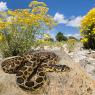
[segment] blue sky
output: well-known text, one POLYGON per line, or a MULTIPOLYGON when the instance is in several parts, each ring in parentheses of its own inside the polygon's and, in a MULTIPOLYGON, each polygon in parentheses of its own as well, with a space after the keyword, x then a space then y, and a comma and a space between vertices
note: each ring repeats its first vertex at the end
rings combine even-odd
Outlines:
MULTIPOLYGON (((52 35, 52 36, 56 35, 56 33, 60 31, 61 32, 62 32, 66 35, 68 36, 71 35, 78 37, 79 35, 79 31, 80 23, 81 21, 88 11, 94 7, 95 7, 95 0, 37 0, 43 2, 44 2, 48 5, 49 9, 49 14, 53 16, 56 22, 57 21, 59 23, 58 26, 57 26, 50 31, 52 35)), ((32 1, 30 0, 0 0, 0 5, 0 10, 9 9, 25 8, 27 8, 29 3, 32 1), (4 3, 5 4, 1 4, 2 2, 6 2, 6 4, 4 3)))

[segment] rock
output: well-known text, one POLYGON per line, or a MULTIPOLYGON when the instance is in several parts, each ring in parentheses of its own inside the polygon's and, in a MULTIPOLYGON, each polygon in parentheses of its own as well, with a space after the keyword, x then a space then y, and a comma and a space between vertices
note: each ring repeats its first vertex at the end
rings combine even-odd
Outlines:
POLYGON ((95 59, 95 51, 91 51, 91 54, 88 56, 95 59))
POLYGON ((73 59, 75 62, 79 62, 81 60, 87 59, 88 57, 88 55, 89 51, 87 50, 81 50, 83 51, 79 50, 74 52, 73 52, 69 54, 73 59))
POLYGON ((84 60, 80 60, 80 63, 81 65, 86 71, 90 76, 91 78, 95 79, 95 58, 94 60, 92 59, 82 59, 84 60))
MULTIPOLYGON (((80 65, 79 63, 75 63, 70 56, 69 56, 63 51, 64 52, 55 51, 60 57, 61 59, 59 63, 60 64, 64 64, 70 67, 71 69, 71 71, 70 72, 54 73, 56 72, 52 73, 48 73, 48 77, 50 81, 45 87, 44 85, 44 92, 43 89, 41 93, 36 92, 35 95, 95 95, 95 80, 92 80, 90 77, 80 65)), ((17 83, 16 85, 15 75, 13 74, 7 74, 3 72, 1 68, 0 69, 0 95, 33 95, 35 94, 29 91, 25 91, 18 87, 17 83)))
POLYGON ((68 53, 72 58, 74 61, 80 63, 81 67, 85 69, 85 70, 90 76, 90 77, 95 79, 95 51, 91 50, 92 49, 88 50, 80 49, 82 47, 78 46, 80 47, 76 48, 74 52, 68 53))

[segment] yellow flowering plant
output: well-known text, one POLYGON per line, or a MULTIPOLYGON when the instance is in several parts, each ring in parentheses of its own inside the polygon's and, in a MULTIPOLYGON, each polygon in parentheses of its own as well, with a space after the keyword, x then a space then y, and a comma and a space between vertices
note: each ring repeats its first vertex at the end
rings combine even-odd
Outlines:
POLYGON ((88 48, 95 49, 95 8, 92 9, 88 12, 86 16, 85 15, 81 23, 81 28, 80 32, 83 37, 83 39, 81 40, 83 43, 85 48, 90 49, 88 48))
MULTIPOLYGON (((22 54, 22 53, 27 51, 35 44, 37 35, 42 35, 45 33, 42 33, 43 26, 46 26, 43 28, 50 29, 57 24, 54 21, 53 16, 52 18, 49 14, 48 16, 48 8, 46 4, 44 2, 32 1, 29 5, 30 8, 26 9, 20 9, 12 10, 8 10, 4 15, 6 14, 7 15, 3 18, 1 18, 0 25, 0 33, 2 33, 5 39, 5 41, 4 42, 0 42, 0 45, 1 43, 2 47, 0 47, 2 50, 4 57, 12 56, 22 54), (3 49, 1 48, 3 48, 6 47, 6 49, 3 49), (9 50, 6 50, 7 48, 9 50), (9 51, 9 55, 8 53, 9 51)), ((1 13, 0 13, 1 15, 3 14, 1 13)))
POLYGON ((75 39, 69 39, 68 38, 67 43, 68 52, 70 52, 74 51, 74 50, 76 46, 77 40, 75 39))

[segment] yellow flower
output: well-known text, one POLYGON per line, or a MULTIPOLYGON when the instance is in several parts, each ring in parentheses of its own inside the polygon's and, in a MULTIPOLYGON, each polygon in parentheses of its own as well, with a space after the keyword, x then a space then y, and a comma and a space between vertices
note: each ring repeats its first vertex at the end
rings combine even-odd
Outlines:
POLYGON ((4 41, 3 40, 3 36, 4 35, 0 34, 0 42, 4 41))
POLYGON ((6 28, 8 24, 4 22, 0 22, 0 28, 1 30, 6 28))
POLYGON ((80 41, 83 42, 88 42, 88 38, 84 38, 80 41))
POLYGON ((50 35, 48 34, 44 34, 45 39, 46 38, 50 38, 50 35))

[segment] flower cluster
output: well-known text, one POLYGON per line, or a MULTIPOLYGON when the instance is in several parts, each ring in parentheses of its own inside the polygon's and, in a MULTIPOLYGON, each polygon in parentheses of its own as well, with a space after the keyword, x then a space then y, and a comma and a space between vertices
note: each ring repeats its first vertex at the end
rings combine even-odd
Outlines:
POLYGON ((91 34, 95 34, 95 8, 93 8, 93 9, 89 11, 82 21, 81 24, 81 33, 83 32, 90 33, 88 32, 89 30, 91 34), (91 28, 92 28, 92 29, 91 30, 91 28))
POLYGON ((81 42, 88 42, 88 38, 83 38, 85 39, 81 39, 81 42))
POLYGON ((90 48, 95 49, 95 8, 94 8, 90 10, 84 18, 81 23, 81 31, 80 29, 81 34, 83 37, 83 39, 81 41, 85 44, 86 48, 90 48))
POLYGON ((32 8, 30 9, 22 9, 10 10, 9 9, 7 13, 8 17, 10 20, 8 20, 2 23, 0 23, 0 28, 1 30, 1 26, 3 30, 5 28, 7 23, 9 24, 13 24, 22 25, 28 26, 41 27, 42 23, 44 23, 44 25, 49 26, 47 27, 52 28, 55 24, 53 17, 52 17, 47 14, 48 10, 48 8, 46 4, 44 2, 32 1, 29 6, 30 7, 32 8))
MULTIPOLYGON (((1 41, 3 42, 1 42, 0 43, 1 46, 2 43, 2 46, 0 48, 3 53, 4 56, 7 57, 11 55, 13 55, 13 56, 18 54, 22 54, 24 52, 29 50, 36 42, 36 40, 38 40, 37 42, 38 44, 41 43, 39 44, 44 43, 46 43, 46 41, 42 39, 40 40, 37 39, 37 38, 38 35, 39 37, 41 33, 43 35, 46 29, 50 29, 51 28, 55 25, 56 25, 54 21, 53 16, 52 18, 49 14, 48 16, 48 9, 47 5, 43 2, 34 1, 34 0, 29 4, 29 7, 31 8, 23 9, 9 10, 3 13, 3 15, 0 11, 0 33, 4 34, 2 35, 0 35, 0 42, 1 41), (6 39, 3 41, 1 40, 4 39, 2 38, 6 39)), ((44 37, 47 38, 47 36, 44 37)))

